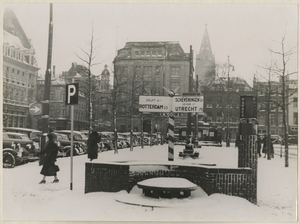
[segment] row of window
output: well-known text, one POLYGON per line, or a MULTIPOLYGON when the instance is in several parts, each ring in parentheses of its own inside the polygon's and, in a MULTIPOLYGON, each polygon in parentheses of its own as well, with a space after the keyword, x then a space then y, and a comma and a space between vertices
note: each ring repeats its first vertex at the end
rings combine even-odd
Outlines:
POLYGON ((9 115, 4 115, 3 118, 4 118, 3 121, 3 126, 8 127, 25 127, 26 125, 25 126, 25 121, 26 121, 24 117, 9 115))
POLYGON ((4 45, 3 50, 3 55, 10 57, 23 62, 25 60, 31 65, 33 65, 35 60, 34 55, 25 55, 24 51, 16 48, 13 46, 4 45))
POLYGON ((161 50, 135 50, 135 56, 138 57, 162 57, 163 55, 163 51, 161 50))
POLYGON ((8 46, 4 45, 3 52, 4 55, 15 59, 18 60, 23 61, 24 53, 24 52, 19 49, 17 49, 12 46, 8 46))

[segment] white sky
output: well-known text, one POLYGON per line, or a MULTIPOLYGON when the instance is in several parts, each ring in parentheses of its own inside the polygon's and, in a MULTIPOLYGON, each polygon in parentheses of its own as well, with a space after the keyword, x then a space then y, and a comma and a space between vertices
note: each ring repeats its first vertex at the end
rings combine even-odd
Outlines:
MULTIPOLYGON (((165 4, 90 4, 76 3, 69 4, 53 3, 53 20, 54 26, 52 66, 56 65, 56 75, 70 68, 72 62, 83 64, 76 56, 75 52, 82 56, 81 48, 87 51, 89 47, 86 42, 91 39, 91 28, 93 24, 97 50, 97 56, 94 62, 101 62, 100 66, 94 67, 93 73, 100 74, 106 63, 111 68, 113 60, 116 54, 116 49, 124 48, 126 41, 179 41, 184 51, 188 53, 191 44, 195 53, 199 51, 206 24, 207 24, 212 49, 217 63, 227 63, 227 56, 230 55, 230 63, 235 66, 235 72, 230 72, 230 75, 244 77, 251 86, 254 73, 259 70, 257 66, 267 64, 272 60, 267 48, 278 50, 280 46, 273 41, 280 42, 286 30, 286 49, 298 46, 298 4, 165 4)), ((36 52, 37 61, 40 68, 39 74, 45 74, 47 58, 49 15, 50 8, 49 3, 16 3, 14 4, 4 4, 4 6, 13 9, 27 36, 32 42, 36 52)), ((288 72, 297 71, 297 58, 295 54, 289 63, 288 72)))

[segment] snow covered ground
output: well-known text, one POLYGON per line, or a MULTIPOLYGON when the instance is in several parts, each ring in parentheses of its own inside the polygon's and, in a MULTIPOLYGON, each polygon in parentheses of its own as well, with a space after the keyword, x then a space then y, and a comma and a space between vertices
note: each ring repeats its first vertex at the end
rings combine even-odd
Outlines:
MULTIPOLYGON (((289 222, 296 221, 297 209, 296 205, 297 199, 297 161, 296 157, 289 159, 289 168, 284 167, 284 159, 277 155, 271 160, 261 157, 258 162, 258 204, 254 205, 246 200, 238 197, 219 194, 208 195, 200 188, 192 192, 191 198, 185 199, 154 199, 146 198, 152 203, 156 203, 166 206, 162 208, 137 206, 120 203, 115 200, 121 197, 125 197, 128 193, 124 191, 113 193, 99 192, 84 194, 85 162, 88 162, 87 155, 74 157, 73 190, 70 190, 70 158, 59 158, 57 162, 61 170, 58 174, 60 182, 56 184, 52 183, 53 177, 47 177, 47 183, 43 185, 38 184, 42 177, 39 173, 41 168, 36 161, 10 169, 3 169, 3 185, 2 220, 51 221, 173 221, 268 221, 284 221, 289 222)), ((183 146, 175 146, 174 162, 191 163, 214 163, 221 167, 237 167, 237 150, 233 147, 208 147, 197 149, 200 153, 200 157, 196 160, 190 159, 181 160, 178 156, 178 152, 183 150, 183 146)), ((144 160, 162 162, 167 161, 168 145, 151 147, 136 148, 132 151, 125 149, 119 150, 119 154, 114 154, 113 151, 99 153, 99 157, 95 162, 107 161, 144 160)), ((141 189, 134 187, 130 193, 135 201, 146 200, 141 194, 141 189)), ((294 147, 291 151, 298 151, 294 147)), ((277 145, 275 151, 279 150, 277 145)))

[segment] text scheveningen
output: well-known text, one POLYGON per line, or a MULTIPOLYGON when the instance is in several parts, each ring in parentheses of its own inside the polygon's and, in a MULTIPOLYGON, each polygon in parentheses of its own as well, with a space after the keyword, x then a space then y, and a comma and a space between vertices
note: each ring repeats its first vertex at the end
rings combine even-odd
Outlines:
POLYGON ((176 97, 175 100, 175 102, 201 102, 203 101, 202 98, 198 97, 193 98, 191 97, 176 97))

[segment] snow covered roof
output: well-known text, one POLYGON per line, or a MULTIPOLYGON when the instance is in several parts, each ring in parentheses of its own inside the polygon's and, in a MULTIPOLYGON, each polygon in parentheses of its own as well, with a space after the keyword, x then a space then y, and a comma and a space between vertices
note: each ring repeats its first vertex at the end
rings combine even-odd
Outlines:
POLYGON ((16 36, 4 30, 3 33, 3 42, 4 44, 8 44, 10 46, 15 46, 13 47, 18 48, 22 50, 26 49, 23 45, 20 39, 16 36))
POLYGON ((17 37, 22 44, 22 48, 31 49, 31 47, 32 47, 30 42, 22 28, 17 18, 12 10, 8 8, 5 8, 4 12, 3 21, 3 30, 12 35, 9 37, 13 36, 17 37))

